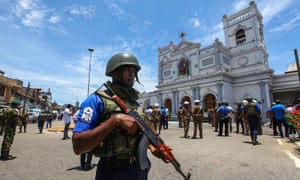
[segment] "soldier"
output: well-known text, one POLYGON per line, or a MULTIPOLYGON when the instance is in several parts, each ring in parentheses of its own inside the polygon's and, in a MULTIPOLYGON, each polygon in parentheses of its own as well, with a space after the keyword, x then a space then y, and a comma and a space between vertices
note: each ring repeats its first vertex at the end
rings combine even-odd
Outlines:
MULTIPOLYGON (((137 123, 134 117, 130 116, 122 111, 111 98, 106 89, 91 94, 81 105, 76 124, 73 133, 72 139, 74 153, 79 154, 93 150, 100 158, 97 168, 95 180, 112 179, 128 179, 143 180, 148 178, 148 173, 150 169, 150 165, 142 169, 138 155, 138 147, 142 139, 137 123)), ((112 82, 107 82, 107 86, 111 88, 117 96, 124 100, 127 106, 141 115, 143 111, 138 102, 139 92, 133 86, 135 81, 139 82, 138 77, 138 72, 141 68, 135 56, 127 53, 118 53, 110 58, 106 67, 106 75, 112 77, 112 82)), ((164 155, 162 151, 149 144, 151 152, 155 155, 164 155)), ((145 152, 146 162, 142 163, 151 164, 145 152)))
POLYGON ((261 111, 260 108, 256 102, 257 101, 252 98, 246 98, 248 99, 244 99, 248 102, 247 104, 244 100, 245 109, 243 111, 244 115, 246 118, 248 122, 250 129, 250 135, 252 144, 254 145, 258 144, 257 137, 258 133, 259 119, 261 111))
POLYGON ((221 103, 217 103, 219 104, 213 109, 213 115, 212 113, 214 124, 215 129, 214 132, 218 132, 219 126, 219 120, 217 116, 217 110, 221 105, 221 103))
POLYGON ((194 101, 195 105, 192 110, 192 115, 194 123, 194 131, 192 139, 196 139, 197 132, 197 128, 199 128, 199 134, 200 138, 203 138, 203 129, 202 125, 203 117, 203 110, 201 106, 200 105, 200 100, 196 100, 194 101))
POLYGON ((244 134, 245 131, 244 128, 245 130, 244 125, 243 119, 242 108, 242 104, 240 103, 239 102, 237 106, 236 119, 236 133, 239 133, 239 128, 241 124, 242 132, 240 133, 244 134))
POLYGON ((44 124, 46 120, 47 121, 53 118, 52 114, 50 113, 48 112, 50 111, 42 111, 38 118, 38 127, 40 134, 41 134, 44 128, 44 124))
POLYGON ((189 129, 189 125, 191 116, 191 111, 189 107, 189 103, 188 101, 184 101, 183 106, 183 114, 182 119, 184 127, 184 138, 189 138, 188 133, 189 129))
POLYGON ((45 111, 44 110, 42 111, 41 112, 38 117, 38 128, 40 135, 42 133, 44 126, 44 124, 47 118, 47 115, 45 111))
POLYGON ((0 136, 2 136, 4 131, 5 124, 4 119, 4 109, 0 109, 0 136))
POLYGON ((179 128, 182 128, 183 127, 182 122, 182 117, 183 111, 181 105, 177 113, 177 115, 179 126, 179 128))
POLYGON ((29 116, 27 112, 23 109, 22 111, 21 118, 21 122, 19 124, 19 133, 22 133, 22 126, 24 129, 24 133, 26 133, 27 123, 28 118, 29 116))
POLYGON ((153 119, 154 117, 155 127, 154 125, 156 132, 157 130, 157 132, 159 135, 162 127, 161 124, 162 114, 158 103, 155 103, 154 106, 152 113, 153 119))
MULTIPOLYGON (((245 115, 245 114, 244 112, 242 117, 243 119, 245 131, 245 133, 243 134, 248 135, 249 135, 249 130, 250 132, 249 128, 250 130, 249 125, 249 123, 245 115)), ((243 113, 245 110, 245 107, 249 104, 247 100, 243 100, 242 103, 242 105, 243 103, 242 108, 243 113)))
POLYGON ((17 158, 14 156, 9 155, 10 149, 13 143, 15 134, 16 132, 16 128, 17 124, 20 119, 20 111, 19 113, 20 105, 20 101, 16 99, 14 99, 11 104, 11 105, 12 106, 5 110, 4 115, 5 121, 5 131, 2 146, 1 151, 1 155, 0 159, 3 160, 11 160, 17 158))

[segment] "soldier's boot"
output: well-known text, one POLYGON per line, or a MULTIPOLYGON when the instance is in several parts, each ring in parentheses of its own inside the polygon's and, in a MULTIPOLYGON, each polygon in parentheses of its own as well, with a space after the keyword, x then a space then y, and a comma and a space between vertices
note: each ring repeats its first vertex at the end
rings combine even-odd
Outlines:
POLYGON ((8 160, 16 159, 18 157, 10 155, 9 156, 9 152, 7 151, 3 151, 2 150, 0 159, 5 161, 8 160))
POLYGON ((253 145, 256 145, 257 144, 256 137, 257 136, 251 136, 251 140, 253 145))
POLYGON ((257 135, 254 136, 255 145, 258 144, 257 137, 257 135))
POLYGON ((9 160, 9 152, 7 151, 1 151, 1 155, 0 159, 3 160, 9 160))

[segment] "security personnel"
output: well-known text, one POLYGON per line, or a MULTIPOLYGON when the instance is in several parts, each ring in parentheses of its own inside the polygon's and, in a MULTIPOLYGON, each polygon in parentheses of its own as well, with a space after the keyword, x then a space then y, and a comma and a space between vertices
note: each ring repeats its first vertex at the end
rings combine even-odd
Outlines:
POLYGON ((245 108, 243 111, 244 115, 246 118, 248 122, 250 130, 250 135, 252 144, 254 145, 258 144, 257 138, 258 132, 259 120, 261 111, 260 108, 257 103, 255 99, 249 97, 249 98, 244 99, 248 102, 246 102, 244 101, 245 108))
POLYGON ((219 125, 219 131, 218 136, 222 136, 223 134, 223 129, 225 125, 225 136, 229 136, 228 126, 229 124, 229 118, 231 114, 230 109, 227 107, 225 102, 222 102, 220 107, 217 110, 217 114, 219 125))
POLYGON ((189 138, 188 133, 189 129, 189 125, 191 116, 191 111, 189 106, 189 102, 188 101, 184 101, 183 106, 182 121, 183 121, 184 129, 184 138, 189 138))
POLYGON ((196 100, 194 101, 195 105, 192 110, 192 115, 194 123, 194 133, 192 139, 196 139, 197 133, 197 128, 199 128, 199 134, 200 138, 203 138, 203 129, 202 125, 203 119, 203 110, 201 106, 200 105, 200 100, 196 100))
POLYGON ((154 118, 155 126, 154 126, 157 133, 160 134, 162 126, 162 114, 158 103, 155 103, 154 106, 152 113, 152 117, 154 118))
POLYGON ((5 124, 4 119, 4 109, 0 109, 0 136, 2 136, 4 131, 5 124))
MULTIPOLYGON (((147 178, 150 167, 142 168, 138 158, 138 145, 142 137, 141 133, 137 129, 137 124, 135 118, 122 112, 120 108, 115 104, 107 90, 99 90, 90 95, 86 100, 82 102, 75 127, 73 131, 73 135, 72 139, 74 153, 79 154, 93 150, 100 158, 97 168, 95 180, 100 180, 123 179, 140 180, 148 179, 147 178)), ((106 67, 106 75, 112 77, 112 83, 108 84, 118 96, 126 103, 128 107, 136 111, 141 114, 144 112, 137 101, 139 93, 133 87, 135 80, 139 82, 137 74, 141 68, 136 57, 131 54, 125 53, 119 53, 110 58, 106 67)), ((154 147, 152 148, 154 155, 162 154, 162 152, 154 147)), ((146 157, 147 161, 150 163, 148 158, 146 157)))
POLYGON ((49 111, 42 111, 38 117, 38 125, 39 133, 42 134, 44 127, 45 122, 52 118, 51 112, 50 114, 49 111))
POLYGON ((182 116, 183 112, 182 107, 180 107, 177 113, 178 122, 179 124, 179 128, 182 128, 183 127, 182 123, 183 124, 182 120, 182 116))
POLYGON ((7 108, 4 113, 5 123, 5 131, 2 146, 1 151, 1 155, 0 159, 3 160, 11 160, 17 158, 14 156, 9 155, 10 149, 13 143, 15 134, 16 132, 16 127, 19 120, 20 122, 20 111, 19 113, 20 106, 20 102, 18 99, 14 99, 11 104, 11 107, 7 108))
POLYGON ((29 115, 24 109, 22 109, 21 118, 21 122, 19 124, 19 132, 22 133, 22 126, 24 129, 24 133, 26 133, 27 126, 27 122, 29 115))

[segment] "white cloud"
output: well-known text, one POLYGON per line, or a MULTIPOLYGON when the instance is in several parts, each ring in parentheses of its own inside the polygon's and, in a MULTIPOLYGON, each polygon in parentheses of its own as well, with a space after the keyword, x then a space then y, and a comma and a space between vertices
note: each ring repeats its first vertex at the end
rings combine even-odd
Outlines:
POLYGON ((234 5, 232 12, 235 12, 233 13, 240 11, 242 9, 243 9, 249 5, 249 2, 246 0, 240 0, 235 4, 234 5))
POLYGON ((118 19, 122 20, 126 20, 128 17, 125 12, 118 4, 113 1, 106 0, 105 3, 111 11, 113 15, 118 17, 118 19))
POLYGON ((298 11, 296 15, 293 14, 291 18, 286 22, 282 24, 281 24, 278 26, 269 30, 271 32, 281 32, 285 31, 286 32, 294 29, 298 27, 296 26, 299 26, 300 14, 298 11))
POLYGON ((59 22, 61 20, 61 16, 59 15, 54 15, 49 18, 49 22, 54 24, 59 22))
POLYGON ((74 15, 78 16, 82 16, 86 18, 92 18, 95 14, 95 7, 91 5, 87 6, 83 6, 73 5, 67 8, 68 13, 74 15))
POLYGON ((33 27, 37 27, 41 25, 43 20, 45 16, 45 13, 42 11, 35 10, 31 11, 23 16, 22 21, 23 25, 33 27))
POLYGON ((189 27, 191 27, 195 29, 195 28, 199 28, 201 23, 200 24, 200 20, 197 18, 192 18, 188 19, 188 23, 187 21, 189 27))
POLYGON ((293 0, 279 0, 281 1, 276 1, 276 3, 273 1, 261 1, 258 5, 259 10, 260 8, 260 12, 261 12, 264 19, 264 24, 268 23, 270 21, 281 12, 285 9, 291 4, 295 1, 293 0))
POLYGON ((30 10, 34 8, 35 6, 36 8, 36 4, 31 0, 20 0, 18 3, 22 9, 26 10, 30 10))

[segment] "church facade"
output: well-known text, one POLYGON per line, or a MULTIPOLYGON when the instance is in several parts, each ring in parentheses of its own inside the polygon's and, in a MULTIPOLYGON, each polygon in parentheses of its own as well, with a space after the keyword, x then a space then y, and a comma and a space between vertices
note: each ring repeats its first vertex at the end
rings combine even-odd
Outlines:
MULTIPOLYGON (((264 113, 270 107, 275 98, 280 98, 282 102, 291 103, 289 102, 300 97, 300 85, 297 79, 297 72, 293 72, 280 75, 274 75, 274 71, 269 66, 262 21, 262 16, 253 0, 248 7, 230 16, 224 15, 222 20, 225 37, 225 45, 216 38, 211 46, 202 47, 200 43, 196 43, 185 40, 185 34, 181 33, 181 40, 177 46, 171 42, 164 47, 158 49, 158 84, 155 91, 143 93, 140 102, 143 107, 157 103, 168 108, 171 115, 175 114, 182 105, 184 101, 189 101, 192 106, 194 100, 200 100, 201 105, 206 113, 210 110, 215 108, 219 102, 228 102, 233 108, 245 98, 250 97, 256 98, 264 113)), ((267 121, 263 112, 263 121, 267 121)))

